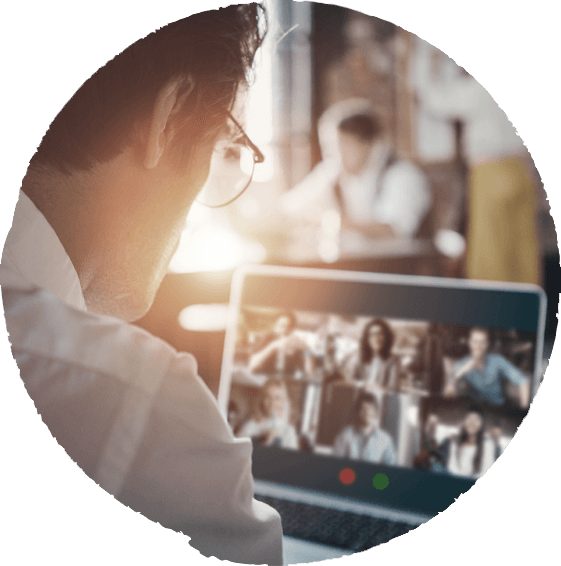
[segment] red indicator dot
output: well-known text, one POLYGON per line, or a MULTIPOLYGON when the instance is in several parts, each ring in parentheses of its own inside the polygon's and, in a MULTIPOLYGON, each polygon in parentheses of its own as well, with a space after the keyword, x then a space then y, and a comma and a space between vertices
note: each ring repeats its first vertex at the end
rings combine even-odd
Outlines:
POLYGON ((355 471, 349 468, 345 468, 340 471, 339 476, 340 481, 345 485, 347 485, 351 484, 355 481, 356 477, 355 471))

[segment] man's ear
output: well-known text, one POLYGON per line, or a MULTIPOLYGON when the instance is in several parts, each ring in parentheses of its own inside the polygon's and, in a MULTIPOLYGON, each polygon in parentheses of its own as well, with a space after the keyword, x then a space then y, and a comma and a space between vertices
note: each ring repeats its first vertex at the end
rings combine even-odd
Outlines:
POLYGON ((186 80, 183 78, 170 80, 159 91, 155 101, 149 126, 144 155, 144 166, 149 169, 156 167, 173 133, 170 123, 172 117, 179 110, 187 96, 192 91, 194 84, 190 76, 186 80))

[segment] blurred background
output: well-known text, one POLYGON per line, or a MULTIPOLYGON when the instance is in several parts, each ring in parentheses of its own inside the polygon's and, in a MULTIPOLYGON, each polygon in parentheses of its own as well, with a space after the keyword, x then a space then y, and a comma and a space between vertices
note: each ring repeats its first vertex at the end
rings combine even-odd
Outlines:
POLYGON ((231 278, 235 268, 248 262, 389 273, 536 283, 544 288, 548 296, 546 359, 550 353, 556 329, 560 274, 557 238, 546 195, 537 170, 509 121, 482 87, 442 52, 394 24, 340 7, 315 3, 267 0, 270 31, 260 53, 241 122, 249 138, 262 152, 266 160, 257 166, 249 189, 229 206, 215 210, 195 203, 187 221, 181 242, 150 312, 136 323, 181 351, 192 352, 199 362, 199 373, 216 395, 218 387, 231 278), (348 196, 360 194, 361 182, 370 186, 378 209, 361 219, 361 201, 348 196), (352 123, 342 136, 342 119, 364 114, 375 117, 376 133, 352 123), (356 158, 364 150, 364 160, 354 172, 345 155, 356 158), (342 142, 350 136, 350 151, 342 142))

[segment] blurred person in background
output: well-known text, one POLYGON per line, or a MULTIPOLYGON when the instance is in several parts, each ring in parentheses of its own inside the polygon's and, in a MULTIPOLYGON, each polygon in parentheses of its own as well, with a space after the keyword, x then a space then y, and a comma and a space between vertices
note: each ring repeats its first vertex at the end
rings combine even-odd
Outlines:
POLYGON ((273 374, 293 376, 297 372, 302 372, 305 368, 305 358, 304 353, 309 347, 303 336, 296 331, 296 317, 293 312, 287 311, 279 316, 275 321, 272 331, 266 335, 258 349, 260 349, 249 358, 249 371, 253 373, 273 374))
MULTIPOLYGON (((464 126, 464 149, 469 166, 469 203, 467 245, 467 274, 469 278, 486 280, 537 283, 539 279, 539 257, 535 222, 536 206, 536 191, 528 165, 532 158, 506 115, 489 94, 475 79, 459 67, 456 76, 449 76, 440 80, 433 80, 428 65, 429 58, 419 59, 419 67, 415 70, 422 79, 419 83, 418 94, 420 102, 426 110, 436 117, 460 120, 464 126)), ((426 44, 424 49, 435 49, 426 44)))
POLYGON ((336 437, 334 442, 333 455, 341 457, 361 460, 373 463, 380 463, 390 465, 394 465, 396 461, 396 454, 393 440, 387 432, 380 428, 380 411, 378 401, 372 393, 366 392, 361 392, 353 410, 353 423, 342 430, 336 437))
POLYGON ((100 69, 80 87, 51 124, 28 168, 2 258, 0 277, 8 332, 22 379, 42 419, 59 443, 88 476, 123 504, 167 528, 188 534, 191 545, 205 556, 249 564, 282 564, 282 534, 280 518, 274 510, 252 498, 251 443, 235 439, 213 396, 198 375, 196 360, 129 323, 146 313, 165 274, 190 209, 207 180, 215 147, 253 146, 232 114, 247 87, 256 51, 262 42, 265 29, 264 10, 259 4, 249 4, 204 12, 176 21, 134 43, 100 69))
POLYGON ((454 367, 452 381, 445 392, 446 395, 453 396, 466 390, 467 394, 475 401, 484 402, 497 407, 508 407, 509 403, 504 390, 505 381, 509 382, 517 388, 518 405, 517 409, 525 409, 529 406, 530 392, 530 379, 521 372, 500 354, 490 353, 489 349, 491 344, 489 329, 473 327, 470 331, 468 342, 469 355, 459 360, 454 367))
POLYGON ((345 363, 347 378, 369 388, 379 388, 395 390, 399 387, 400 369, 399 359, 392 353, 395 337, 394 332, 386 321, 377 318, 369 321, 363 329, 359 345, 359 350, 353 354, 345 363))
POLYGON ((290 423, 291 408, 286 386, 283 381, 276 379, 270 379, 263 387, 258 398, 253 416, 241 426, 238 433, 239 437, 250 437, 253 442, 266 446, 271 446, 290 449, 298 449, 298 436, 295 429, 290 423))
POLYGON ((334 210, 340 214, 342 227, 372 238, 411 238, 416 235, 431 206, 431 194, 428 182, 423 172, 413 163, 394 156, 380 121, 373 112, 369 101, 361 99, 349 99, 330 107, 320 119, 318 130, 322 152, 322 160, 304 180, 282 197, 281 205, 286 215, 292 218, 318 222, 323 211, 334 210))

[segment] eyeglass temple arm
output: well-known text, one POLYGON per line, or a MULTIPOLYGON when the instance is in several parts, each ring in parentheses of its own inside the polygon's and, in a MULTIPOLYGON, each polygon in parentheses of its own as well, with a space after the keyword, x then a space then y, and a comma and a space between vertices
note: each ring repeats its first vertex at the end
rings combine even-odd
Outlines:
POLYGON ((242 134, 244 141, 248 146, 254 153, 254 159, 255 163, 262 163, 266 160, 263 154, 259 149, 251 140, 246 133, 241 125, 236 120, 231 113, 228 113, 231 120, 238 128, 242 134))

